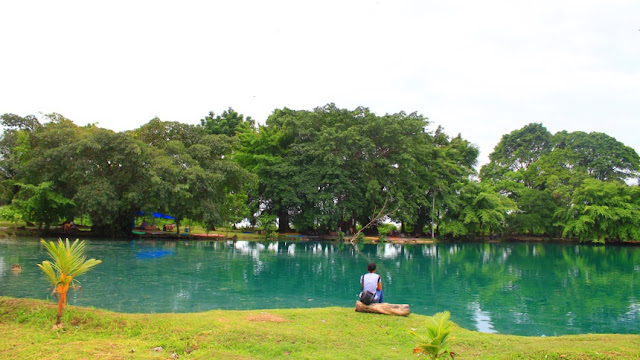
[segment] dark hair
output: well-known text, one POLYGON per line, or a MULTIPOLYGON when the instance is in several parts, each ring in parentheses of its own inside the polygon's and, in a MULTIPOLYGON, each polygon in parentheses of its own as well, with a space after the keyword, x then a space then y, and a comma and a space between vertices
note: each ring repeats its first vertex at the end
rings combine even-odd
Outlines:
POLYGON ((374 272, 372 271, 376 270, 376 264, 373 262, 372 262, 368 264, 367 269, 370 272, 374 272))

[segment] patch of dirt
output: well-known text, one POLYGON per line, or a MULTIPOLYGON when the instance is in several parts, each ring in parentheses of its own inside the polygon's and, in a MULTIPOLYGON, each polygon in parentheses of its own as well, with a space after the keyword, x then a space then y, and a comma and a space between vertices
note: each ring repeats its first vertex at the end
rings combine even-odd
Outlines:
POLYGON ((274 323, 288 322, 288 320, 279 316, 263 312, 257 315, 251 316, 247 318, 249 321, 258 322, 276 322, 274 323))
POLYGON ((74 317, 68 321, 70 325, 74 326, 78 326, 83 325, 90 324, 94 321, 92 319, 80 318, 74 317))

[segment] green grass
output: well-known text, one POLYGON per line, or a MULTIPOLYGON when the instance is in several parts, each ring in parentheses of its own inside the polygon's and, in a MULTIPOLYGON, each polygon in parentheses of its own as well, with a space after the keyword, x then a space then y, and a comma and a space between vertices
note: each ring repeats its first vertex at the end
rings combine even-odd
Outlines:
MULTIPOLYGON (((414 329, 419 333, 424 330, 427 317, 419 315, 400 317, 359 313, 350 308, 285 309, 240 311, 213 311, 189 314, 122 314, 100 310, 68 306, 63 318, 64 329, 52 330, 56 313, 55 304, 43 301, 0 297, 0 359, 171 359, 173 351, 182 359, 261 359, 284 358, 317 359, 414 359, 415 338, 407 331, 414 329), (162 346, 162 352, 153 350, 162 346)), ((640 335, 584 335, 541 338, 485 334, 455 327, 451 348, 459 359, 640 359, 640 335)))

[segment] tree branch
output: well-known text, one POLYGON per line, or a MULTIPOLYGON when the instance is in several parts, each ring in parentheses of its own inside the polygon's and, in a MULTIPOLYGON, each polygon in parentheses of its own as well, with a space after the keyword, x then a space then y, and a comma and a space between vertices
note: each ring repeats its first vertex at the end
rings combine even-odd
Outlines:
POLYGON ((382 207, 378 213, 378 214, 374 216, 372 220, 353 235, 350 240, 351 243, 354 243, 359 234, 374 223, 375 222, 387 216, 388 216, 397 210, 397 208, 391 211, 385 212, 384 211, 388 203, 389 199, 389 197, 387 197, 382 207))

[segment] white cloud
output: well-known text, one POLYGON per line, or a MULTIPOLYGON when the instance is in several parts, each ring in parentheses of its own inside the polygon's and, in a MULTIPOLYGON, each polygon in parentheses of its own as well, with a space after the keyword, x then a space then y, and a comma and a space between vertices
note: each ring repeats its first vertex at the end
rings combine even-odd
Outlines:
POLYGON ((211 110, 220 112, 230 106, 263 122, 276 107, 307 109, 333 102, 342 107, 367 106, 376 112, 419 111, 453 135, 459 133, 481 147, 483 163, 501 136, 530 122, 541 122, 553 132, 564 129, 606 132, 640 151, 637 120, 640 116, 640 31, 640 4, 633 0, 516 2, 512 1, 402 1, 380 0, 342 1, 195 1, 114 1, 100 4, 82 1, 25 1, 1 3, 0 37, 0 113, 11 112, 23 115, 40 112, 59 112, 79 123, 98 122, 101 126, 117 130, 134 129, 157 115, 162 119, 196 123, 211 110))

